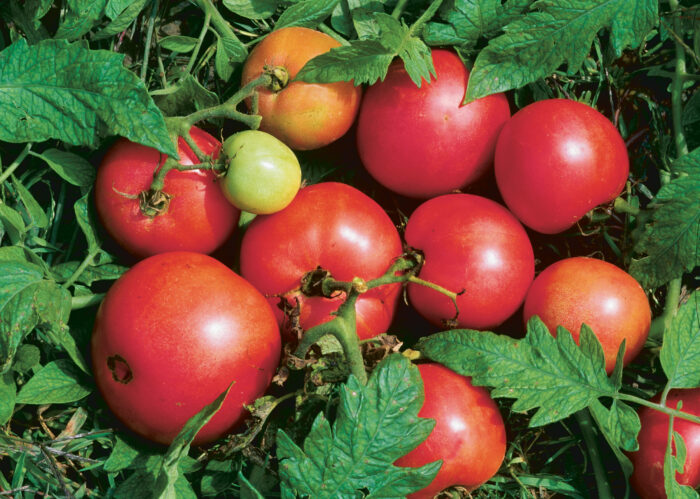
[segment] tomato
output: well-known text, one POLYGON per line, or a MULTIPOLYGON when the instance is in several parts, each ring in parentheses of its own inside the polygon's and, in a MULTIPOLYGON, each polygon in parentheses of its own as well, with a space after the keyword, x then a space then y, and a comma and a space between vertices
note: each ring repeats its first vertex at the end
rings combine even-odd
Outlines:
POLYGON ((275 318, 266 300, 254 287, 221 263, 206 255, 189 252, 171 252, 149 257, 136 264, 112 285, 98 311, 91 343, 93 369, 98 387, 110 408, 123 423, 141 436, 163 444, 169 444, 187 421, 224 391, 230 383, 235 382, 222 407, 196 436, 194 444, 212 442, 237 426, 247 414, 243 404, 250 404, 265 392, 277 367, 281 351, 281 339, 275 318))
MULTIPOLYGON (((149 189, 156 169, 165 162, 165 157, 156 150, 121 138, 107 152, 98 170, 95 185, 95 201, 98 214, 104 226, 112 237, 126 250, 136 256, 143 257, 163 252, 181 250, 211 253, 224 243, 233 233, 239 217, 239 210, 229 203, 216 183, 216 174, 209 170, 171 171, 166 174, 163 191, 172 197, 166 211, 153 217, 146 216, 140 209, 139 200, 134 196, 149 189)), ((199 129, 192 127, 191 135, 198 147, 207 155, 218 156, 221 145, 214 137, 199 129)), ((181 165, 194 165, 199 161, 181 137, 177 142, 181 165)))
MULTIPOLYGON (((482 197, 466 194, 447 194, 424 202, 411 215, 406 227, 405 238, 409 245, 423 252, 426 259, 418 277, 444 287, 456 293, 463 292, 457 299, 459 311, 457 322, 459 327, 485 329, 498 325, 512 315, 522 302, 534 276, 534 257, 532 247, 526 232, 514 216, 504 207, 495 202, 482 197)), ((417 311, 431 322, 440 325, 443 320, 452 318, 455 313, 454 305, 449 298, 432 289, 416 284, 408 284, 409 301, 417 311)))
POLYGON ((625 144, 617 130, 607 118, 586 104, 563 99, 553 99, 535 102, 517 112, 505 125, 498 139, 495 157, 495 173, 498 187, 507 206, 526 226, 545 234, 559 233, 570 227, 596 206, 614 199, 624 187, 629 171, 629 162, 625 144))
POLYGON ((323 33, 303 27, 290 27, 272 31, 253 49, 244 65, 242 75, 242 86, 259 77, 265 67, 283 67, 287 72, 291 82, 279 91, 260 87, 258 112, 262 117, 260 130, 270 133, 294 149, 301 150, 316 149, 335 141, 346 133, 354 121, 358 111, 362 90, 351 82, 339 82, 320 84, 292 81, 302 67, 311 59, 341 45, 338 41, 323 33))
MULTIPOLYGON (((349 281, 356 277, 368 280, 382 276, 403 250, 398 232, 388 216, 376 202, 355 188, 344 184, 330 182, 317 184, 301 189, 290 205, 275 214, 255 217, 242 239, 240 262, 242 275, 266 295, 277 295, 269 298, 287 334, 290 330, 278 305, 282 301, 291 307, 299 306, 299 321, 302 328, 307 329, 331 319, 331 315, 345 299, 343 293, 334 298, 306 296, 299 290, 301 277, 320 266, 330 272, 335 279, 349 281)), ((375 288, 361 295, 356 302, 358 336, 363 339, 375 336, 386 331, 392 319, 401 287, 395 284, 375 288)))
POLYGON ((644 290, 632 276, 614 265, 600 260, 586 257, 575 257, 561 260, 547 267, 534 281, 527 294, 524 307, 524 317, 526 321, 534 315, 538 315, 547 326, 552 334, 556 334, 558 324, 570 331, 574 339, 578 342, 581 324, 585 323, 590 327, 602 345, 605 358, 605 367, 609 374, 613 370, 621 340, 626 340, 624 364, 628 364, 641 350, 648 335, 651 319, 650 307, 644 290))
POLYGON ((496 474, 505 456, 506 444, 505 426, 497 406, 486 389, 472 385, 470 378, 464 377, 439 364, 422 364, 418 366, 424 385, 425 400, 418 417, 435 419, 436 423, 430 435, 412 451, 395 462, 396 466, 419 467, 438 460, 443 460, 441 468, 432 482, 425 488, 408 496, 409 499, 430 499, 447 487, 460 485, 472 491, 496 474))
POLYGON ((368 172, 381 184, 393 191, 410 197, 428 198, 460 189, 477 179, 492 164, 497 137, 499 132, 510 116, 509 104, 504 94, 494 94, 462 106, 469 74, 459 57, 453 51, 433 49, 432 56, 437 78, 428 83, 424 81, 419 89, 410 78, 399 60, 391 65, 385 80, 367 88, 358 119, 357 141, 360 157, 368 172))
POLYGON ((248 130, 234 134, 225 140, 222 149, 228 163, 227 171, 221 186, 227 199, 238 208, 256 214, 269 214, 281 210, 291 202, 299 189, 301 182, 301 170, 299 162, 292 150, 282 142, 273 136, 262 131, 248 130))
MULTIPOLYGON (((632 486, 642 499, 661 499, 666 498, 663 469, 668 436, 669 416, 651 408, 643 407, 639 410, 641 429, 638 436, 639 450, 627 454, 635 467, 630 480, 632 486)), ((674 418, 673 430, 682 436, 687 450, 686 460, 683 474, 676 473, 678 483, 696 488, 700 485, 700 425, 680 418, 674 418)), ((666 405, 675 409, 679 401, 683 402, 682 411, 700 417, 700 388, 671 390, 667 398, 666 405)), ((653 400, 658 403, 661 397, 657 395, 653 400)))

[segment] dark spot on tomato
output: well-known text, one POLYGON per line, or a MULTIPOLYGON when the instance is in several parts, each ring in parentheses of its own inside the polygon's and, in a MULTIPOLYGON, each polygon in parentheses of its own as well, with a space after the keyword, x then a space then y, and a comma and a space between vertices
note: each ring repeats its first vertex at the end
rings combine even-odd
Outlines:
POLYGON ((107 365, 111 372, 114 380, 120 383, 127 384, 133 379, 133 374, 130 367, 124 358, 117 354, 107 358, 107 365))

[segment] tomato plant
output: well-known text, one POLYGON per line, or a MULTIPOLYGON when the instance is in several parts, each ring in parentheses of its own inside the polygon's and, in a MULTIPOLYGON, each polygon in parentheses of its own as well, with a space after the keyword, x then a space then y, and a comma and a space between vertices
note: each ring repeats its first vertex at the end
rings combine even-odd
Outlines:
MULTIPOLYGON (((149 190, 157 168, 162 167, 165 157, 156 150, 121 138, 107 152, 98 170, 95 186, 95 202, 99 216, 105 228, 123 248, 140 258, 168 251, 182 250, 211 253, 224 243, 234 232, 240 211, 230 204, 217 184, 215 172, 207 170, 171 171, 166 175, 163 191, 169 198, 162 200, 161 213, 145 213, 139 195, 149 190)), ((219 153, 221 145, 215 138, 200 129, 192 128, 191 133, 193 139, 202 152, 215 158, 219 153)), ((181 165, 198 164, 198 159, 181 137, 177 142, 181 165)))
MULTIPOLYGON (((494 327, 510 317, 520 306, 534 276, 534 259, 532 247, 526 232, 514 216, 504 207, 495 202, 479 196, 464 194, 449 194, 426 201, 413 212, 406 226, 405 239, 408 244, 424 253, 425 261, 418 277, 459 293, 457 300, 459 315, 455 319, 458 326, 479 329, 494 327)), ((428 287, 409 283, 408 290, 411 305, 432 322, 438 324, 455 316, 455 307, 449 298, 428 287)))
POLYGON ((569 330, 576 341, 582 324, 588 325, 597 336, 603 348, 607 373, 612 371, 621 342, 625 340, 626 346, 623 364, 627 364, 640 352, 649 333, 651 313, 646 294, 634 278, 616 266, 600 260, 584 257, 563 259, 546 268, 534 281, 525 298, 524 313, 525 320, 537 314, 548 327, 552 334, 556 334, 556 328, 560 325, 569 330))
POLYGON ((623 190, 629 171, 629 161, 625 144, 617 130, 607 118, 586 104, 564 99, 549 99, 530 104, 519 111, 507 122, 498 138, 495 156, 495 172, 499 190, 507 206, 526 226, 546 234, 562 232, 574 224, 597 205, 613 200, 623 190))
POLYGON ((299 162, 292 150, 282 142, 273 136, 261 131, 248 130, 236 133, 225 140, 221 149, 227 163, 227 170, 221 186, 227 199, 238 208, 256 214, 269 214, 281 210, 291 202, 300 187, 301 173, 299 162))
MULTIPOLYGON (((280 322, 285 322, 285 331, 290 332, 290 324, 278 306, 281 300, 290 309, 299 308, 296 317, 304 330, 328 320, 343 300, 342 294, 329 298, 322 296, 308 296, 300 291, 302 277, 321 266, 337 279, 352 280, 355 276, 367 280, 381 276, 401 253, 401 242, 397 231, 390 219, 377 203, 358 190, 345 184, 326 182, 302 188, 288 207, 272 215, 256 217, 244 235, 241 250, 241 274, 266 295, 276 295, 269 299, 275 308, 280 322)), ((386 331, 392 319, 401 288, 398 284, 374 289, 362 295, 357 302, 357 334, 362 339, 369 338, 386 331)))
POLYGON ((438 364, 419 364, 418 368, 423 382, 425 397, 419 416, 435 420, 435 426, 428 438, 416 448, 395 463, 399 466, 417 467, 438 460, 443 461, 439 472, 429 486, 407 497, 413 499, 430 499, 442 490, 451 486, 460 485, 472 491, 496 474, 503 460, 506 447, 506 433, 504 423, 498 408, 486 389, 472 385, 471 381, 438 364))
POLYGON ((259 89, 257 112, 262 116, 260 129, 273 135, 294 149, 301 150, 315 149, 329 144, 344 135, 355 120, 363 90, 351 82, 338 82, 326 84, 312 84, 299 81, 293 81, 298 72, 310 59, 341 44, 324 33, 301 27, 290 27, 274 31, 254 48, 243 67, 242 86, 262 74, 264 68, 282 68, 282 81, 277 81, 275 89, 259 89))
MULTIPOLYGON (((651 408, 644 407, 639 410, 641 429, 638 436, 639 450, 628 454, 634 466, 634 472, 631 478, 631 484, 638 495, 644 499, 661 499, 667 497, 664 482, 664 462, 669 433, 669 416, 651 408)), ((686 450, 686 457, 683 472, 675 474, 678 483, 696 488, 700 485, 700 425, 680 418, 674 418, 673 430, 682 436, 686 450)), ((673 409, 677 408, 679 402, 682 402, 682 410, 700 417, 700 388, 671 390, 666 399, 666 406, 673 409)), ((659 402, 661 395, 657 395, 652 401, 659 402)), ((674 454, 679 447, 674 445, 674 454)))
POLYGON ((188 420, 225 390, 230 383, 234 383, 221 409, 198 433, 193 442, 200 445, 220 438, 240 424, 246 415, 245 407, 265 392, 276 369, 281 350, 279 330, 271 310, 263 296, 242 278, 211 257, 191 252, 171 252, 150 257, 137 264, 113 284, 98 311, 91 343, 92 363, 97 385, 110 408, 123 423, 140 435, 160 443, 169 444, 188 420))
POLYGON ((393 62, 384 81, 371 86, 366 92, 359 112, 357 137, 358 151, 365 167, 378 182, 395 192, 411 197, 428 198, 465 187, 481 176, 492 165, 496 142, 499 132, 510 116, 508 101, 504 94, 493 94, 462 106, 470 74, 456 53, 450 50, 432 49, 432 57, 436 77, 417 87, 400 61, 393 62))

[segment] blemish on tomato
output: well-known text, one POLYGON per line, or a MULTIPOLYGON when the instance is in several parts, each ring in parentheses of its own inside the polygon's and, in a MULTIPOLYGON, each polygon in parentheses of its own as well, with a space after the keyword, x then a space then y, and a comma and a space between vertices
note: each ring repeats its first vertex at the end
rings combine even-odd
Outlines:
POLYGON ((116 354, 107 358, 107 365, 112 374, 114 380, 120 383, 127 384, 133 379, 133 374, 130 367, 124 358, 117 354, 116 354))

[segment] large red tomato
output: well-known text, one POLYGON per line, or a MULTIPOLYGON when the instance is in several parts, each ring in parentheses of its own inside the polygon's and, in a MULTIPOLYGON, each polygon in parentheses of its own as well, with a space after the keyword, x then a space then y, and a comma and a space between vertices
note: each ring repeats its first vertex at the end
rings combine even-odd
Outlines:
POLYGON ((606 117, 586 104, 563 99, 553 99, 535 102, 517 112, 505 125, 498 139, 495 157, 495 174, 499 189, 507 206, 526 226, 543 233, 552 234, 565 231, 596 206, 614 199, 624 187, 629 171, 629 162, 625 144, 618 131, 606 117))
MULTIPOLYGON (((405 238, 408 245, 424 252, 425 262, 418 277, 444 287, 456 293, 463 292, 457 299, 459 311, 458 326, 476 329, 485 329, 499 325, 516 311, 522 302, 534 276, 534 257, 532 247, 526 232, 514 216, 504 207, 495 202, 482 197, 466 194, 449 194, 426 201, 413 212, 406 226, 405 238)), ((435 324, 441 325, 442 320, 454 317, 454 304, 449 298, 430 288, 416 284, 409 284, 408 291, 411 304, 422 315, 435 324)))
POLYGON ((558 261, 548 267, 535 279, 526 296, 524 308, 524 317, 526 321, 534 315, 538 315, 554 336, 558 325, 565 327, 578 343, 581 324, 585 323, 592 329, 602 345, 605 358, 606 370, 612 372, 622 339, 626 340, 625 366, 641 351, 648 335, 651 318, 650 306, 644 291, 637 281, 627 273, 614 265, 600 260, 584 257, 575 257, 558 261))
POLYGON ((438 460, 443 460, 441 468, 432 482, 425 489, 407 496, 411 499, 430 499, 447 487, 461 485, 470 490, 475 489, 496 474, 504 458, 506 446, 505 426, 497 406, 486 389, 472 385, 470 379, 459 375, 439 364, 423 364, 418 366, 424 385, 425 401, 419 413, 420 417, 435 419, 436 424, 428 438, 412 451, 395 462, 396 466, 419 467, 438 460))
POLYGON ((432 56, 437 78, 428 83, 424 81, 419 89, 410 78, 399 60, 392 64, 384 81, 369 87, 365 94, 358 119, 357 143, 360 156, 369 173, 380 183, 391 190, 410 197, 429 198, 459 189, 474 181, 492 164, 497 137, 499 132, 510 116, 509 104, 503 94, 491 95, 462 106, 470 72, 453 51, 433 49, 432 56))
MULTIPOLYGON (((216 174, 211 170, 169 171, 165 178, 163 192, 172 196, 166 211, 155 216, 146 216, 140 208, 139 200, 133 197, 149 189, 156 169, 165 162, 165 157, 156 150, 121 138, 109 149, 98 170, 95 186, 95 199, 97 211, 104 226, 120 245, 135 256, 142 257, 164 252, 181 250, 211 253, 225 242, 232 234, 236 226, 240 212, 226 198, 216 182, 216 174)), ((207 155, 218 156, 221 145, 214 137, 192 126, 191 135, 198 147, 207 155)), ((181 137, 177 142, 181 165, 197 164, 198 159, 181 137)))
POLYGON ((240 423, 247 413, 243 404, 250 404, 265 392, 277 367, 281 351, 281 339, 275 318, 265 298, 250 284, 218 261, 206 255, 188 252, 171 252, 150 257, 138 263, 112 285, 99 309, 92 337, 92 362, 97 385, 111 409, 122 422, 140 435, 163 444, 169 444, 188 420, 225 390, 230 383, 235 382, 221 408, 196 436, 195 444, 208 443, 220 437, 240 423))
MULTIPOLYGON (((638 436, 639 450, 627 454, 634 465, 634 472, 631 478, 631 484, 635 491, 644 499, 663 499, 667 497, 665 492, 663 468, 668 436, 669 416, 651 408, 643 407, 638 411, 642 427, 638 436)), ((681 434, 687 451, 686 460, 683 474, 677 473, 676 478, 680 484, 697 488, 700 484, 700 425, 678 418, 674 418, 673 430, 681 434)), ((666 405, 675 409, 679 401, 683 401, 682 411, 700 417, 700 388, 672 390, 668 395, 666 405)), ((653 401, 659 402, 660 398, 658 395, 653 401)))
MULTIPOLYGON (((242 275, 266 295, 278 295, 269 298, 282 322, 283 314, 277 305, 284 299, 292 308, 298 304, 300 324, 305 330, 330 319, 344 299, 344 294, 332 299, 306 296, 299 291, 301 277, 320 266, 329 271, 336 280, 351 281, 355 276, 368 280, 381 276, 402 252, 400 237, 389 217, 376 202, 355 188, 344 184, 329 182, 314 185, 301 189, 290 205, 275 214, 256 217, 243 237, 240 262, 242 275)), ((372 289, 359 297, 356 304, 358 336, 363 340, 385 332, 391 322, 400 291, 400 285, 396 284, 372 289)))
POLYGON ((265 68, 282 67, 288 72, 290 83, 279 90, 259 88, 258 112, 262 117, 260 130, 270 133, 294 149, 301 150, 315 149, 327 145, 344 135, 353 123, 358 110, 362 93, 361 87, 355 87, 353 82, 339 82, 320 84, 292 81, 302 67, 311 59, 341 45, 329 35, 303 27, 289 27, 274 31, 255 47, 244 64, 242 76, 242 86, 259 77, 265 68))

